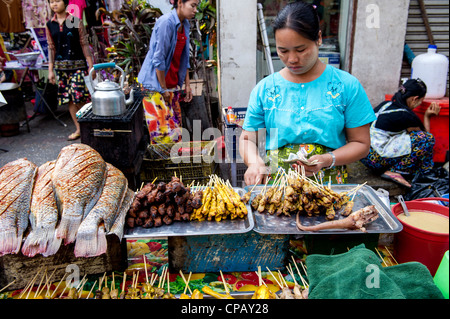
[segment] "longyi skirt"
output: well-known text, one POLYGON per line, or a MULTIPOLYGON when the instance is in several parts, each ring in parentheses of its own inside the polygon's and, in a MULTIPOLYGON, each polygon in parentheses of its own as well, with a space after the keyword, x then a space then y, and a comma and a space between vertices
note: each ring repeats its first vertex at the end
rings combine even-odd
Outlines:
POLYGON ((76 104, 78 104, 86 101, 91 97, 85 83, 83 75, 87 75, 87 71, 83 70, 70 71, 56 70, 56 74, 58 78, 58 106, 62 105, 67 104, 71 101, 76 104))
POLYGON ((180 103, 179 104, 180 92, 170 92, 171 95, 169 103, 165 103, 163 96, 159 92, 149 91, 143 99, 143 105, 146 123, 147 124, 150 136, 150 143, 154 144, 165 143, 176 143, 181 141, 182 135, 182 119, 180 103))

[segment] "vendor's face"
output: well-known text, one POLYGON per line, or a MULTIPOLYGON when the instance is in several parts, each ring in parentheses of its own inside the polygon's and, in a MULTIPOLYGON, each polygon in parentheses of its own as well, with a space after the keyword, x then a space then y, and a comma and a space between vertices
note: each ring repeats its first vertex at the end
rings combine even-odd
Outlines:
POLYGON ((311 70, 318 60, 318 54, 322 39, 320 34, 318 41, 313 41, 304 37, 297 32, 289 28, 276 30, 275 36, 277 51, 280 58, 289 70, 291 72, 296 75, 301 75, 306 73, 311 70))
POLYGON ((63 0, 50 0, 49 2, 51 10, 56 13, 60 13, 64 12, 66 8, 65 4, 63 0))
POLYGON ((178 0, 178 9, 181 16, 189 20, 194 18, 197 12, 197 8, 199 4, 199 0, 189 0, 185 2, 178 0))

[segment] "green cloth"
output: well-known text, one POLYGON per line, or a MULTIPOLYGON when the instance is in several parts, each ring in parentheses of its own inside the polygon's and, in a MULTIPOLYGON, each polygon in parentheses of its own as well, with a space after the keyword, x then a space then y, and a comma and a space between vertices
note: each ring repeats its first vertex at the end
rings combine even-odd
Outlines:
POLYGON ((345 253, 337 255, 309 255, 306 260, 309 283, 309 299, 443 299, 443 295, 435 284, 429 271, 423 264, 416 262, 411 262, 389 267, 382 267, 380 257, 370 250, 366 249, 364 245, 360 245, 345 253))

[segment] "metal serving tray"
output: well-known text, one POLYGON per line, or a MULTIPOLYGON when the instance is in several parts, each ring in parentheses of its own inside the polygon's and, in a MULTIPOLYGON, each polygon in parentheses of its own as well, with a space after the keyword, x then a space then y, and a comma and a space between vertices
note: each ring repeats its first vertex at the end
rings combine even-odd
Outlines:
MULTIPOLYGON (((233 220, 227 219, 219 222, 213 221, 203 221, 175 222, 170 225, 163 225, 159 227, 145 228, 141 227, 129 228, 125 226, 124 238, 150 238, 159 237, 182 236, 199 236, 221 234, 236 234, 248 232, 254 228, 255 223, 250 204, 246 205, 248 213, 246 218, 233 220)), ((245 194, 245 190, 242 188, 232 188, 241 196, 245 194)))
MULTIPOLYGON (((399 232, 404 228, 398 220, 370 186, 364 185, 359 190, 355 196, 353 212, 368 205, 374 205, 379 213, 379 218, 366 226, 367 233, 395 233, 399 232)), ((296 215, 288 216, 279 216, 267 214, 263 214, 252 210, 255 221, 254 231, 263 234, 361 234, 361 230, 335 229, 330 229, 312 232, 313 231, 301 231, 296 228, 296 215)), ((316 225, 327 221, 324 214, 316 217, 300 216, 301 224, 307 226, 316 225)), ((338 193, 350 190, 358 186, 355 184, 340 184, 331 186, 332 190, 338 193)), ((265 185, 258 185, 253 189, 249 205, 254 197, 262 191, 265 185)), ((336 219, 341 219, 345 218, 336 212, 336 219)), ((244 188, 247 191, 251 189, 251 185, 244 188)))

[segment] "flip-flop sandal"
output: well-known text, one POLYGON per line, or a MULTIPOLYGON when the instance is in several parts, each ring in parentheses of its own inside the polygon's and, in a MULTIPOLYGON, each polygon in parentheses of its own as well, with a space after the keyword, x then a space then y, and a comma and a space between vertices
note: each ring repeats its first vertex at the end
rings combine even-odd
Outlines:
POLYGON ((380 176, 381 178, 386 180, 391 181, 399 185, 409 188, 411 188, 411 186, 399 173, 398 175, 392 172, 386 172, 380 176))
POLYGON ((80 138, 81 137, 80 133, 73 133, 70 135, 69 136, 67 140, 70 141, 76 140, 80 138))

